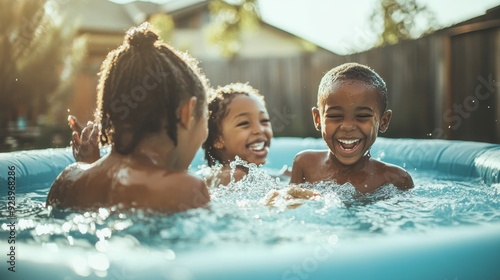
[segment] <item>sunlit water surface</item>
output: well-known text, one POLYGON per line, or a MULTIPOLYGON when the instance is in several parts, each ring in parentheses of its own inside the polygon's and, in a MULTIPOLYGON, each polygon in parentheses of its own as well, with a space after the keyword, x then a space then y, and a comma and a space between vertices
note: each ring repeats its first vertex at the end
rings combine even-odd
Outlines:
MULTIPOLYGON (((500 223, 500 184, 486 185, 480 180, 419 171, 410 171, 415 183, 415 188, 408 191, 401 191, 392 186, 387 186, 372 194, 364 195, 355 192, 351 185, 337 185, 333 183, 321 183, 303 186, 320 192, 322 197, 306 201, 292 201, 303 204, 295 208, 290 208, 291 201, 283 200, 273 207, 264 205, 263 199, 270 190, 286 188, 287 184, 279 179, 271 177, 266 170, 251 165, 249 175, 243 180, 225 187, 210 188, 212 201, 207 209, 196 209, 174 214, 162 214, 139 210, 124 211, 114 208, 102 208, 97 211, 77 212, 45 209, 44 204, 49 185, 31 193, 17 195, 16 224, 16 235, 17 243, 39 244, 57 250, 68 246, 105 252, 114 247, 125 248, 159 249, 175 257, 176 252, 184 252, 205 248, 254 245, 275 246, 291 243, 312 244, 344 240, 363 239, 412 232, 426 232, 438 228, 466 225, 500 223)), ((1 198, 0 237, 5 241, 9 234, 7 224, 13 220, 8 217, 6 198, 1 198)), ((205 166, 197 174, 210 171, 205 166)))

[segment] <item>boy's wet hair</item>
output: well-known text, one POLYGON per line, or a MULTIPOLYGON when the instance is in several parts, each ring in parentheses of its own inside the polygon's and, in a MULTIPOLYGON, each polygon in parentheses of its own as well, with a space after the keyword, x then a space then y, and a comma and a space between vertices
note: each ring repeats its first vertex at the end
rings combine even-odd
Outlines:
POLYGON ((227 115, 229 111, 228 109, 229 105, 234 98, 239 95, 252 96, 256 97, 265 106, 264 97, 254 88, 247 83, 233 83, 223 87, 219 87, 211 92, 208 103, 209 116, 208 127, 209 132, 206 140, 202 146, 205 152, 205 158, 207 161, 209 166, 213 166, 217 162, 221 162, 218 152, 214 147, 215 142, 222 134, 222 121, 227 115))
POLYGON ((137 27, 130 28, 126 33, 123 44, 109 53, 101 66, 97 89, 98 93, 96 115, 96 122, 102 125, 100 144, 107 144, 114 143, 115 150, 122 154, 130 154, 139 142, 146 134, 160 131, 163 125, 168 135, 177 146, 177 108, 185 101, 191 97, 196 97, 195 117, 199 120, 206 105, 206 90, 208 86, 208 82, 197 66, 197 61, 185 54, 178 52, 166 44, 158 41, 159 37, 147 22, 137 27))
POLYGON ((379 95, 379 100, 381 112, 382 113, 386 111, 388 106, 387 89, 385 81, 373 70, 367 66, 357 63, 346 63, 332 69, 325 74, 321 80, 318 92, 318 107, 322 106, 329 93, 331 93, 332 87, 335 82, 343 82, 355 80, 360 81, 375 88, 379 95))

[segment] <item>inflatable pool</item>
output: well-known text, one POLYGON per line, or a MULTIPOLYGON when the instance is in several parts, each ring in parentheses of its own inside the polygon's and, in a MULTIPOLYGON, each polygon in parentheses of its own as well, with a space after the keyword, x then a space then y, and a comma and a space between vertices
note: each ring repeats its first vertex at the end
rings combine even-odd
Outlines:
MULTIPOLYGON (((212 200, 209 209, 196 209, 181 213, 167 215, 138 210, 125 212, 102 208, 94 212, 48 211, 43 205, 51 183, 63 168, 74 161, 69 148, 26 151, 0 154, 1 217, 0 224, 1 279, 385 279, 500 279, 500 145, 465 141, 400 139, 378 138, 371 151, 372 156, 403 167, 413 176, 416 187, 406 193, 387 186, 372 195, 355 194, 351 187, 324 183, 314 186, 324 196, 318 201, 308 201, 294 209, 263 206, 260 200, 268 190, 287 186, 284 182, 269 176, 286 165, 290 166, 295 154, 303 149, 325 149, 322 139, 274 138, 266 166, 253 169, 250 177, 229 190, 221 188, 211 190, 212 200)), ((200 150, 191 167, 191 172, 199 172, 204 162, 200 150)))

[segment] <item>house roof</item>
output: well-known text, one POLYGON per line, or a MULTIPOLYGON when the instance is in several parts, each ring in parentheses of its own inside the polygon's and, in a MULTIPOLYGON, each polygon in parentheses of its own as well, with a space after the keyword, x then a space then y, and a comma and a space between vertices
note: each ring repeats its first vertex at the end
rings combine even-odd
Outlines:
POLYGON ((105 0, 56 0, 60 11, 65 16, 65 20, 75 22, 80 30, 85 31, 89 31, 121 34, 128 29, 145 21, 151 15, 155 13, 167 13, 171 15, 175 18, 180 18, 188 14, 197 9, 203 8, 208 4, 208 0, 175 0, 164 4, 160 4, 144 1, 135 1, 124 4, 120 4, 105 0))
POLYGON ((500 5, 495 7, 488 9, 484 14, 455 24, 444 28, 435 32, 437 34, 445 33, 449 35, 458 35, 479 30, 487 29, 492 28, 496 28, 500 27, 500 5))
POLYGON ((208 3, 210 1, 206 0, 175 0, 171 1, 161 5, 165 12, 175 15, 193 11, 194 10, 205 7, 208 3))
MULTIPOLYGON (((69 22, 74 21, 81 33, 108 34, 122 35, 129 27, 136 26, 149 18, 152 14, 159 13, 166 13, 172 16, 176 22, 192 17, 198 11, 203 11, 208 9, 209 0, 172 0, 162 4, 143 1, 135 1, 124 4, 120 4, 107 0, 56 0, 60 5, 60 9, 62 13, 69 22), (67 4, 71 1, 71 5, 67 4)), ((261 24, 267 28, 274 30, 288 36, 301 39, 301 37, 273 25, 261 19, 261 24)), ((307 40, 302 39, 323 50, 327 50, 307 40)))
POLYGON ((129 13, 125 10, 123 5, 108 1, 96 0, 75 0, 71 1, 63 0, 57 0, 59 7, 60 13, 64 16, 64 20, 68 22, 72 22, 76 24, 80 30, 103 32, 107 32, 111 33, 118 32, 122 33, 130 27, 135 24, 129 13))
POLYGON ((490 8, 483 14, 473 18, 467 20, 456 24, 451 27, 454 27, 471 24, 475 23, 488 21, 492 20, 496 20, 500 19, 500 5, 498 5, 498 6, 490 8))

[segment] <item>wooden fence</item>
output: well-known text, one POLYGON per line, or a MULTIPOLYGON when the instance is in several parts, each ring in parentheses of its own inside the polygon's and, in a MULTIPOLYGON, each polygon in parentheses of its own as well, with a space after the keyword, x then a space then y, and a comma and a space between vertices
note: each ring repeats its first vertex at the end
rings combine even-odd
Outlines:
POLYGON ((500 115, 500 98, 498 97, 500 76, 500 24, 491 24, 461 33, 454 29, 444 30, 422 38, 347 56, 340 56, 324 51, 306 54, 294 57, 247 59, 236 58, 229 61, 202 61, 201 65, 213 86, 222 85, 233 82, 248 82, 264 95, 276 136, 321 136, 312 126, 311 107, 315 106, 318 84, 324 73, 334 67, 346 62, 358 62, 370 66, 387 82, 389 96, 389 106, 393 111, 393 117, 389 130, 383 135, 387 137, 456 139, 500 143, 500 126, 498 122, 500 115))

